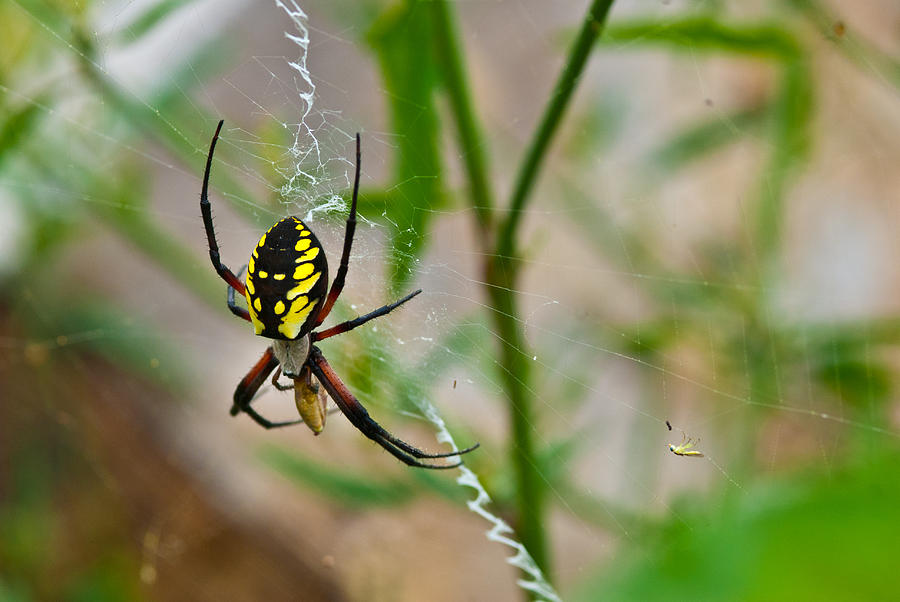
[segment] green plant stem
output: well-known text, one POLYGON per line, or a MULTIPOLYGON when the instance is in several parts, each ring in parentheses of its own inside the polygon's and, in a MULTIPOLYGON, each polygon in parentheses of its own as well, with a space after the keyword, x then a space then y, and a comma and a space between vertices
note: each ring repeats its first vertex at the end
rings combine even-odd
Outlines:
POLYGON ((537 428, 534 413, 534 391, 531 385, 532 380, 530 362, 526 355, 526 343, 520 324, 514 289, 509 285, 515 275, 507 261, 504 266, 498 268, 494 262, 489 265, 488 278, 493 321, 500 344, 500 374, 509 402, 509 418, 512 431, 511 459, 514 467, 516 484, 517 530, 523 544, 550 581, 550 562, 546 543, 545 520, 545 485, 538 468, 537 455, 533 435, 537 428))
MULTIPOLYGON (((569 55, 550 102, 517 177, 508 215, 501 226, 494 251, 486 261, 485 280, 493 312, 493 320, 501 345, 501 374, 508 397, 512 432, 512 461, 515 468, 517 491, 517 526, 522 542, 545 574, 549 574, 549 563, 544 526, 545 488, 538 467, 533 436, 536 429, 530 361, 519 320, 515 286, 519 266, 513 260, 519 219, 547 150, 606 18, 613 0, 594 0, 569 55)), ((432 4, 436 44, 449 99, 456 122, 477 221, 487 250, 491 250, 490 234, 493 230, 493 200, 488 182, 484 146, 474 115, 468 86, 464 74, 462 57, 449 8, 444 0, 438 0, 432 4)))
POLYGON ((508 215, 500 227, 496 249, 487 272, 495 326, 501 339, 502 378, 510 401, 510 418, 514 443, 512 453, 517 483, 518 528, 522 541, 534 559, 548 577, 551 569, 546 540, 545 523, 546 489, 538 468, 533 437, 537 424, 534 417, 534 393, 531 384, 531 360, 526 351, 526 341, 518 318, 519 312, 516 293, 518 263, 514 260, 517 234, 522 214, 540 167, 601 29, 613 0, 593 0, 555 87, 550 101, 519 171, 510 202, 508 215))
POLYGON ((497 253, 503 256, 513 256, 516 231, 520 221, 524 207, 546 153, 563 115, 593 47, 603 28, 605 20, 613 0, 593 0, 590 8, 570 52, 564 68, 555 86, 551 100, 547 107, 519 171, 509 207, 509 213, 501 228, 498 240, 497 253))
POLYGON ((493 311, 493 320, 501 342, 500 372, 509 401, 510 421, 513 435, 512 460, 516 473, 516 525, 519 537, 532 557, 548 578, 549 559, 546 550, 546 536, 544 530, 544 492, 536 458, 532 434, 534 427, 532 392, 528 385, 530 381, 530 365, 523 354, 524 340, 516 316, 515 300, 509 288, 503 288, 503 275, 495 271, 495 265, 490 256, 494 223, 492 194, 488 181, 484 145, 477 125, 463 66, 462 54, 448 5, 442 0, 432 3, 435 38, 446 90, 457 126, 459 142, 463 152, 472 204, 486 257, 485 266, 485 282, 493 311))
POLYGON ((785 58, 781 66, 781 80, 772 109, 770 134, 772 151, 767 162, 767 167, 757 197, 754 242, 758 265, 758 278, 764 282, 759 289, 761 296, 772 290, 771 285, 776 273, 776 265, 782 251, 785 198, 793 176, 808 154, 811 116, 813 112, 813 85, 810 79, 808 65, 799 53, 785 58))
POLYGON ((455 23, 445 0, 435 0, 431 5, 437 57, 441 64, 440 71, 456 123, 460 146, 463 151, 462 156, 469 182, 469 189, 484 252, 492 248, 491 238, 494 201, 487 175, 488 171, 484 140, 477 122, 471 100, 470 88, 465 75, 463 54, 459 44, 455 23))

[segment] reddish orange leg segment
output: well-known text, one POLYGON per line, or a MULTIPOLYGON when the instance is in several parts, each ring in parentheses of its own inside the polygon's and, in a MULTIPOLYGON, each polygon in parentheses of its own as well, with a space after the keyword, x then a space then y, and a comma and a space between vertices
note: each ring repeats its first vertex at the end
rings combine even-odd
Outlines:
POLYGON ((418 459, 428 459, 454 457, 471 451, 477 448, 478 444, 469 448, 455 452, 431 454, 417 448, 392 435, 371 418, 367 411, 340 379, 322 355, 319 349, 313 345, 308 363, 314 374, 341 410, 354 426, 366 436, 377 443, 387 451, 407 465, 433 469, 448 469, 458 467, 461 461, 451 464, 429 464, 418 461, 418 459))
POLYGON ((278 360, 274 357, 273 350, 269 347, 236 388, 233 399, 233 405, 230 411, 232 416, 242 412, 246 413, 256 422, 267 429, 282 427, 302 423, 304 420, 299 420, 280 422, 271 422, 253 409, 250 405, 256 393, 278 364, 278 360))

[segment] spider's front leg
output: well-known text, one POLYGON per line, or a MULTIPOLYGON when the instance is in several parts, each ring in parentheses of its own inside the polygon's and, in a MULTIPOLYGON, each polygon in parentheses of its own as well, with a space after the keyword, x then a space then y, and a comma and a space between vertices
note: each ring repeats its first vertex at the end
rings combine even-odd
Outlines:
POLYGON ((215 148, 224 120, 220 121, 211 142, 206 165, 201 193, 200 205, 202 217, 208 241, 210 259, 217 273, 233 288, 242 295, 246 294, 244 284, 234 275, 228 267, 221 263, 220 255, 213 224, 210 203, 208 197, 208 188, 213 156, 215 148))
POLYGON ((339 266, 334 280, 323 304, 319 310, 314 323, 314 327, 321 325, 330 313, 336 301, 342 292, 349 267, 350 254, 357 222, 356 218, 361 166, 361 145, 359 132, 356 136, 356 164, 351 206, 346 223, 343 249, 339 266))
POLYGON ((323 340, 352 330, 362 325, 371 320, 387 314, 416 296, 423 291, 418 289, 405 297, 391 304, 384 306, 357 318, 349 320, 322 331, 314 332, 310 334, 312 342, 323 340))

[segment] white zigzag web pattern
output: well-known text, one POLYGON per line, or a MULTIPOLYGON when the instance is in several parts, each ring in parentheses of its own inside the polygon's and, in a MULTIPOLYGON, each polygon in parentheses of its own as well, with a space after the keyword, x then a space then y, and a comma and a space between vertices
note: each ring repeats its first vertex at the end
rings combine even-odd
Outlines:
MULTIPOLYGON (((522 543, 513 538, 514 530, 505 521, 488 511, 487 507, 492 501, 476 474, 464 465, 460 465, 461 474, 457 479, 457 483, 475 490, 476 498, 467 502, 468 508, 485 519, 493 525, 486 533, 487 539, 507 546, 514 550, 515 554, 507 558, 508 563, 520 569, 530 577, 530 579, 520 579, 516 582, 522 589, 534 593, 538 600, 560 602, 561 598, 547 580, 522 543)), ((418 399, 417 404, 420 411, 437 429, 436 438, 439 442, 449 444, 454 451, 460 451, 445 423, 431 403, 424 399, 418 399)))
MULTIPOLYGON (((320 146, 313 127, 308 123, 313 110, 316 88, 307 65, 307 60, 310 40, 306 14, 295 0, 275 0, 275 4, 285 12, 296 28, 296 33, 284 32, 285 37, 297 45, 301 51, 298 58, 286 64, 300 76, 296 81, 297 92, 304 105, 304 109, 293 135, 293 141, 288 151, 292 159, 292 171, 287 176, 281 191, 283 198, 290 198, 298 189, 307 188, 316 191, 327 183, 328 177, 325 171, 320 146), (312 170, 305 168, 311 163, 315 166, 312 170)), ((319 195, 304 217, 305 221, 310 221, 315 213, 328 213, 342 210, 345 204, 341 196, 330 191, 324 197, 319 195)))
MULTIPOLYGON (((294 161, 294 171, 282 191, 285 195, 293 189, 297 178, 303 178, 312 188, 320 183, 317 175, 304 169, 303 165, 313 158, 318 166, 322 166, 319 144, 307 120, 312 112, 316 87, 311 78, 307 65, 307 59, 310 41, 306 14, 295 0, 275 0, 276 5, 285 11, 297 29, 297 34, 285 32, 285 36, 300 48, 300 57, 295 61, 288 61, 289 66, 299 74, 298 94, 306 106, 296 130, 293 143, 289 151, 294 161), (302 144, 305 138, 309 139, 309 144, 302 144)), ((456 483, 476 490, 476 498, 467 502, 468 508, 492 524, 486 535, 488 540, 506 545, 515 551, 514 555, 507 558, 507 562, 523 571, 531 579, 520 579, 516 582, 521 588, 534 594, 538 600, 560 602, 560 597, 548 582, 522 543, 513 538, 514 530, 504 521, 487 510, 491 500, 476 474, 463 465, 456 483)), ((418 403, 419 410, 437 429, 436 438, 440 442, 449 444, 455 452, 460 450, 433 405, 422 398, 418 403)), ((343 202, 339 195, 334 195, 323 204, 319 203, 309 211, 305 219, 309 220, 313 212, 330 211, 335 203, 343 207, 343 202)))

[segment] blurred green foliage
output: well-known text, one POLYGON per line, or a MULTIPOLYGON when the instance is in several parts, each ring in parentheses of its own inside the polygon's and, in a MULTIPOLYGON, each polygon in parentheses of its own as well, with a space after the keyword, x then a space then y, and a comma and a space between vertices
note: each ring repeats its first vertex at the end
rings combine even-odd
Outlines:
POLYGON ((428 4, 410 0, 392 6, 379 17, 370 29, 368 40, 380 61, 383 84, 388 92, 392 129, 397 141, 393 180, 395 184, 389 188, 391 200, 391 279, 396 293, 411 279, 415 262, 423 250, 425 238, 420 234, 427 231, 430 220, 444 204, 440 178, 439 125, 435 100, 436 70, 430 35, 428 4))
POLYGON ((651 531, 645 531, 629 544, 621 555, 581 588, 573 600, 661 601, 668 600, 818 601, 823 600, 885 600, 897 598, 900 591, 893 572, 900 534, 900 480, 884 475, 896 475, 900 455, 894 453, 852 457, 830 473, 817 467, 770 480, 736 496, 723 505, 716 499, 699 495, 682 498, 669 517, 651 531))

